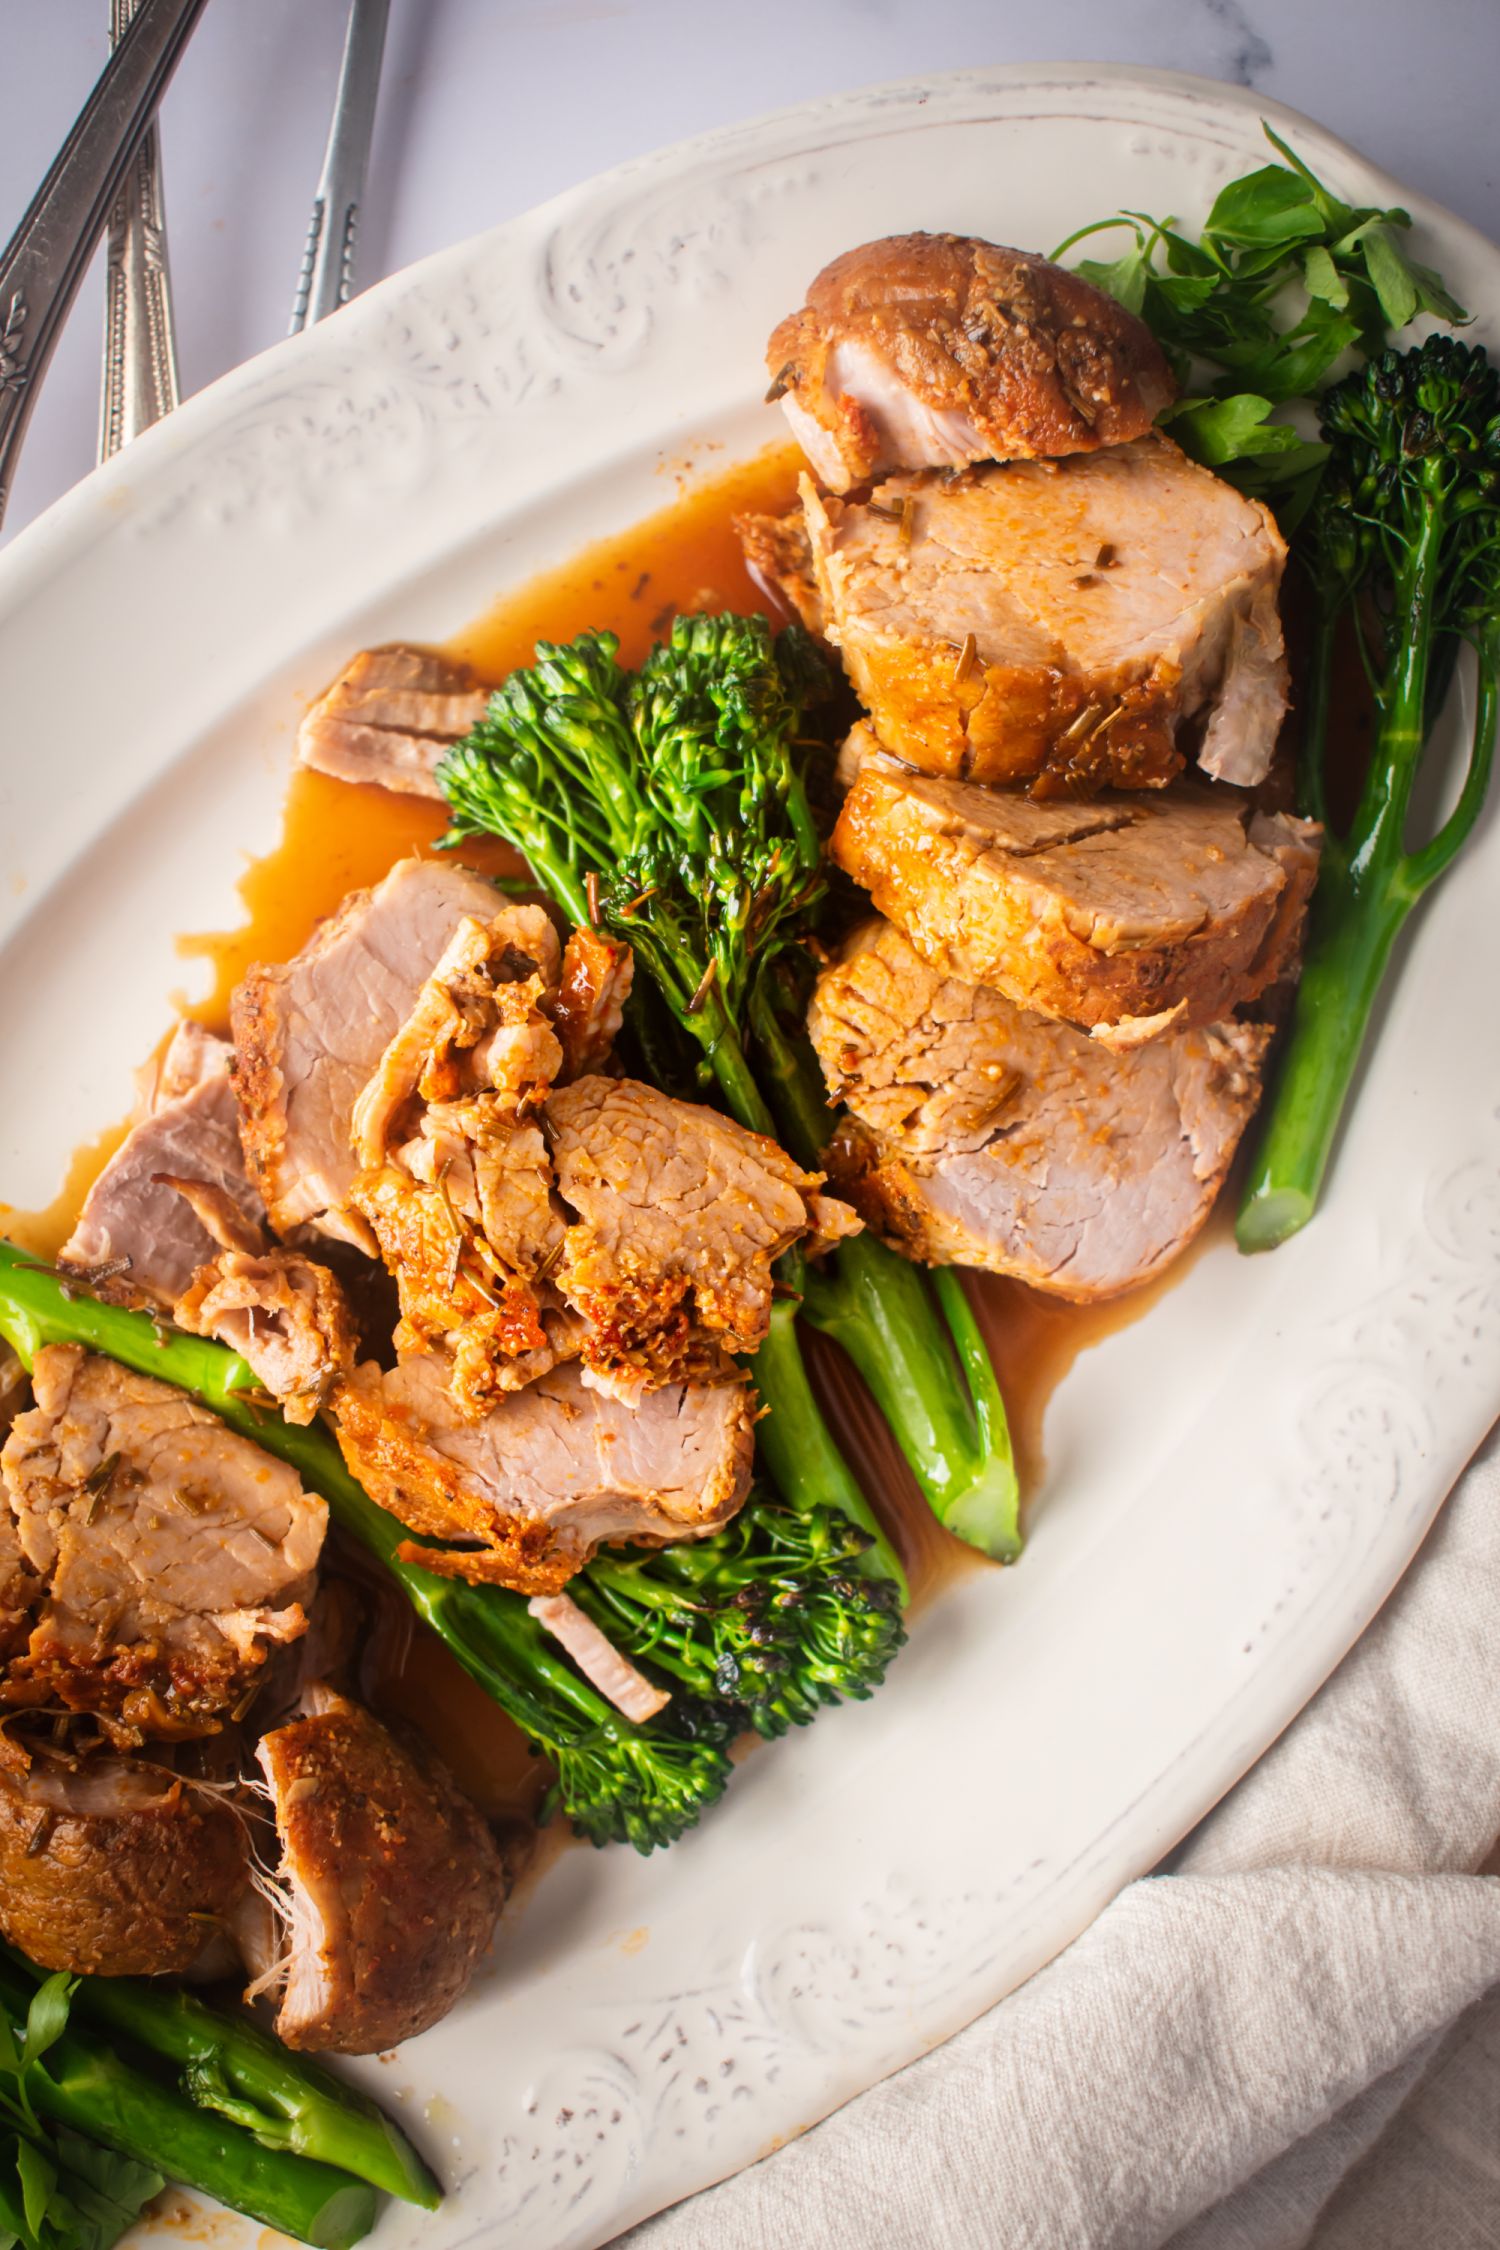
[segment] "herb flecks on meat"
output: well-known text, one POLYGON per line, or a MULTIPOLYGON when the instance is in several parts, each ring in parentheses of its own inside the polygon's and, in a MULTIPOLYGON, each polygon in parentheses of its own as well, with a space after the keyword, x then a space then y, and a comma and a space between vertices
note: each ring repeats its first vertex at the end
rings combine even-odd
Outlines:
MULTIPOLYGON (((449 842, 480 833, 499 835, 525 853, 540 883, 579 922, 598 915, 634 952, 676 1028, 699 1050, 701 1071, 742 1126, 780 1137, 800 1163, 816 1164, 834 1126, 810 1051, 788 1028, 781 974, 793 988, 825 882, 821 844, 804 785, 802 745, 809 709, 826 689, 822 665, 800 629, 773 639, 763 619, 700 615, 681 618, 637 674, 619 667, 614 635, 587 633, 570 645, 539 644, 535 666, 511 674, 481 725, 444 758, 438 774, 455 816, 449 842)), ((763 1458, 788 1501, 836 1506, 878 1537, 865 1563, 900 1582, 899 1566, 814 1403, 793 1325, 796 1300, 849 1350, 903 1448, 930 1505, 947 1527, 999 1559, 1017 1551, 1017 1490, 998 1387, 961 1307, 940 1287, 941 1320, 920 1276, 883 1246, 862 1236, 841 1242, 823 1274, 794 1253, 779 1271, 791 1294, 779 1303, 753 1371, 769 1413, 761 1431, 763 1458)))

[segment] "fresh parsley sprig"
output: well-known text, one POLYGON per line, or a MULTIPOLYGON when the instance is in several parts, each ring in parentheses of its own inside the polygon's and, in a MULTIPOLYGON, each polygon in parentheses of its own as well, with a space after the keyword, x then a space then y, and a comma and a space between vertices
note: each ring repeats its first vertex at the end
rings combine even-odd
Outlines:
POLYGON ((1267 124, 1266 137, 1282 158, 1225 185, 1196 239, 1183 232, 1177 220, 1127 210, 1075 232, 1052 255, 1059 259, 1081 242, 1122 227, 1134 240, 1116 259, 1081 259, 1077 270, 1143 319, 1170 357, 1182 389, 1163 421, 1190 456, 1273 505, 1285 529, 1295 525, 1311 501, 1328 450, 1294 419, 1297 405, 1311 406, 1346 353, 1371 358, 1422 313, 1452 323, 1468 318, 1436 272, 1411 257, 1401 238, 1411 230, 1411 214, 1399 207, 1350 206, 1337 197, 1267 124))

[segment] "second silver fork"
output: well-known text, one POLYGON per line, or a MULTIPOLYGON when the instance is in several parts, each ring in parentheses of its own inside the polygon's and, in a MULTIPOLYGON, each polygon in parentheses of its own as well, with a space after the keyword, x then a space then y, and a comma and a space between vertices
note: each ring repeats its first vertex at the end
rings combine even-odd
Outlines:
MULTIPOLYGON (((177 407, 180 391, 161 189, 158 130, 153 124, 139 147, 110 216, 107 238, 105 337, 98 458, 106 461, 124 444, 177 407)), ((135 14, 140 0, 110 0, 111 46, 117 46, 135 14)))

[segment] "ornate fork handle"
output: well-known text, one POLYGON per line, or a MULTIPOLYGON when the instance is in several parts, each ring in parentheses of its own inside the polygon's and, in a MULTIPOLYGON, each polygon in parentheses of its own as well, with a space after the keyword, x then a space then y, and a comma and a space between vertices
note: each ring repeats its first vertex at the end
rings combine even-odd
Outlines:
MULTIPOLYGON (((153 121, 128 167, 123 187, 111 210, 107 239, 105 340, 98 456, 101 462, 177 406, 180 394, 159 163, 158 132, 153 121)), ((111 43, 118 46, 139 10, 141 0, 109 0, 111 43)))
POLYGON ((4 511, 15 463, 38 386, 67 313, 130 164, 152 120, 167 82, 207 0, 143 0, 0 261, 0 519, 4 511))

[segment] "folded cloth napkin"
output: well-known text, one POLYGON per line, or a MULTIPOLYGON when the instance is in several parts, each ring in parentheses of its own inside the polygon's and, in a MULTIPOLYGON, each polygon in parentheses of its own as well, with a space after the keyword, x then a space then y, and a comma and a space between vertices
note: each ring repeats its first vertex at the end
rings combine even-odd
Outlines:
POLYGON ((1479 1873, 1500 1826, 1500 1429, 1453 1493, 1417 1561, 1375 1622, 1296 1723, 1155 1876, 1132 1884, 1059 1959, 945 2046, 861 2097, 775 2156, 632 2230, 629 2250, 1101 2250, 1409 2250, 1414 2241, 1467 2250, 1500 2243, 1500 1879, 1479 1873))

